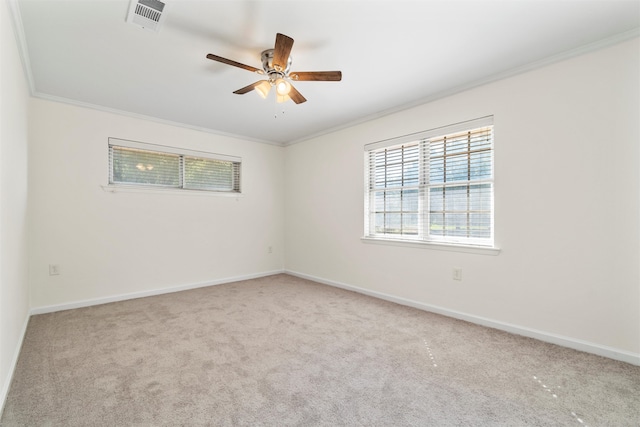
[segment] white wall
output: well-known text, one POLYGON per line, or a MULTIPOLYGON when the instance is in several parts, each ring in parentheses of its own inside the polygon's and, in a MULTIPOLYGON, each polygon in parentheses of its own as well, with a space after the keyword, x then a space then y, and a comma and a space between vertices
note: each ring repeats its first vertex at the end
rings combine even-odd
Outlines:
POLYGON ((287 147, 286 152, 286 270, 329 282, 360 288, 475 317, 614 350, 640 362, 639 194, 639 138, 639 43, 636 39, 560 62, 341 131, 287 147), (362 243, 364 174, 363 146, 368 143, 485 116, 494 114, 495 136, 496 239, 502 253, 495 256, 362 243), (463 282, 454 282, 451 278, 452 267, 463 268, 463 282))
POLYGON ((0 176, 0 388, 0 411, 3 406, 28 316, 29 308, 29 290, 28 286, 27 251, 28 236, 27 231, 27 127, 29 94, 21 62, 12 28, 13 28, 7 3, 3 1, 0 4, 0 176))
POLYGON ((31 223, 30 258, 31 304, 34 309, 89 300, 111 298, 129 294, 152 293, 172 288, 227 280, 279 271, 283 268, 283 188, 283 147, 250 142, 90 109, 34 98, 31 107, 30 134, 30 205, 31 223), (108 141, 109 137, 215 152, 242 157, 242 195, 238 197, 145 192, 107 192, 100 186, 108 184, 108 141), (49 276, 48 264, 58 264, 62 273, 58 276, 49 276), (268 253, 268 246, 273 246, 273 253, 268 253))

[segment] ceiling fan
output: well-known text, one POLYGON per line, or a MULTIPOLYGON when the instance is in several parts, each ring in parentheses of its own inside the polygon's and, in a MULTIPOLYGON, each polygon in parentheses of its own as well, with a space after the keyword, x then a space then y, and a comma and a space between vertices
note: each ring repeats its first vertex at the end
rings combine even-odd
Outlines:
POLYGON ((274 49, 268 49, 262 52, 261 56, 262 62, 262 69, 247 65, 212 54, 206 55, 209 59, 257 73, 261 75, 265 75, 268 79, 258 81, 235 91, 232 93, 242 95, 255 89, 263 98, 267 97, 271 87, 275 87, 277 102, 284 102, 290 99, 299 104, 307 101, 289 81, 340 81, 342 77, 341 71, 311 71, 289 72, 292 61, 290 54, 294 41, 293 39, 283 34, 277 33, 274 49))

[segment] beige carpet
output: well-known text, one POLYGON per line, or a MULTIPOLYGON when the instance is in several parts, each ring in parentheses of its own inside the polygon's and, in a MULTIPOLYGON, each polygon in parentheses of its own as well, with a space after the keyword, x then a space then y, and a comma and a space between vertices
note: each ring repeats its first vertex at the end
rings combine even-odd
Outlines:
POLYGON ((640 367, 536 341, 285 275, 278 275, 254 280, 37 316, 32 317, 1 421, 3 426, 350 426, 640 426, 640 367))

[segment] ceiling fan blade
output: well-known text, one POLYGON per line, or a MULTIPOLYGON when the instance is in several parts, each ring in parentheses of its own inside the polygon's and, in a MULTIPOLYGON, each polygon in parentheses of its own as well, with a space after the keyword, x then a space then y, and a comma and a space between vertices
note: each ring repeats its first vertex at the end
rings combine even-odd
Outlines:
POLYGON ((212 54, 208 54, 206 57, 209 59, 229 65, 244 69, 249 71, 256 72, 263 74, 263 70, 247 65, 238 62, 225 58, 212 54))
POLYGON ((296 104, 300 104, 306 102, 306 98, 299 92, 291 85, 288 95, 296 104))
POLYGON ((341 71, 318 71, 314 72, 291 72, 289 75, 290 78, 297 81, 341 81, 342 77, 341 71))
POLYGON ((278 70, 283 71, 286 69, 288 61, 292 48, 294 41, 293 39, 287 36, 277 32, 276 38, 273 57, 273 66, 278 70))
POLYGON ((241 95, 249 92, 255 89, 255 87, 262 83, 263 81, 267 81, 265 80, 261 80, 256 82, 237 90, 232 93, 236 94, 240 94, 241 95))

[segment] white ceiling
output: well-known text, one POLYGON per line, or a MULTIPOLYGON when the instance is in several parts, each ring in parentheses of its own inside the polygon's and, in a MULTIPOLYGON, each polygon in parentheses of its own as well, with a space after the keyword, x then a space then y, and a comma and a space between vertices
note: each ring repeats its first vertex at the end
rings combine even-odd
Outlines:
POLYGON ((284 145, 427 101, 606 44, 638 36, 640 24, 640 1, 595 1, 578 0, 424 1, 340 1, 318 0, 274 1, 166 0, 165 19, 157 34, 125 22, 130 0, 11 0, 33 94, 41 97, 142 116, 217 133, 284 145), (298 105, 291 102, 277 104, 272 93, 266 101, 253 92, 238 96, 231 92, 263 78, 254 73, 206 59, 208 52, 260 68, 260 52, 273 47, 277 31, 294 38, 292 71, 342 70, 342 82, 295 82, 295 86, 309 101, 298 105))

